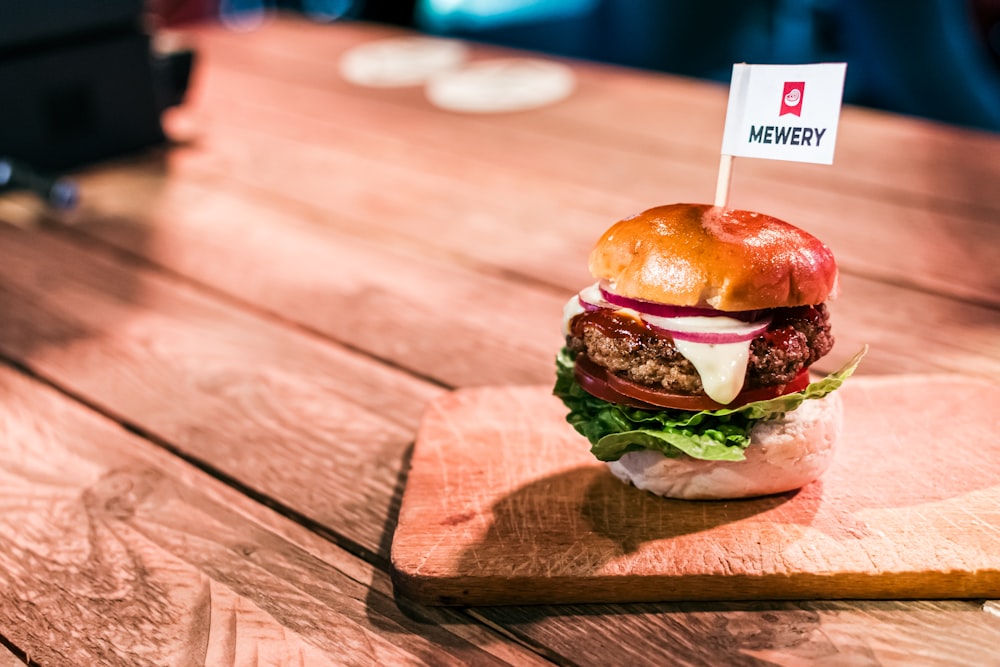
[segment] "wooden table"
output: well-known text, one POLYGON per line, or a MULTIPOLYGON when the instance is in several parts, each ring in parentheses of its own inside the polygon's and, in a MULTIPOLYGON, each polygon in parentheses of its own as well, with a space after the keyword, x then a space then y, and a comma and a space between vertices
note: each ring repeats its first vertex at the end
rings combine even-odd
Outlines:
MULTIPOLYGON (((612 664, 761 665, 1000 664, 1000 604, 982 600, 695 603, 447 609, 394 598, 388 575, 388 555, 417 424, 428 401, 456 387, 551 383, 563 301, 589 281, 585 255, 609 223, 653 204, 712 200, 726 99, 724 86, 576 62, 577 89, 567 101, 522 113, 463 115, 434 109, 418 87, 380 89, 352 86, 338 75, 338 56, 354 44, 395 34, 385 27, 318 24, 285 17, 250 35, 205 26, 189 33, 200 59, 189 102, 165 118, 172 146, 79 173, 85 204, 73 220, 54 219, 24 197, 0 201, 0 636, 0 665, 27 658, 41 665, 612 664)), ((837 346, 818 370, 832 370, 864 342, 872 346, 860 374, 947 372, 996 379, 1000 365, 1000 137, 851 107, 844 111, 833 167, 746 160, 738 162, 730 203, 791 220, 827 241, 840 259, 843 294, 832 306, 837 346)), ((496 55, 497 49, 476 48, 474 58, 496 55)))

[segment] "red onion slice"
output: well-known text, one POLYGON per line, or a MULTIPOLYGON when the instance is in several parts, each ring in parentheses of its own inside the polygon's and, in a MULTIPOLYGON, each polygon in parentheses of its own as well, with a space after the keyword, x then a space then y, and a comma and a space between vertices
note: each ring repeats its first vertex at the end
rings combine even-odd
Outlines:
POLYGON ((754 339, 766 330, 772 321, 770 316, 760 318, 761 311, 730 312, 704 308, 670 306, 617 296, 597 283, 582 289, 578 296, 579 305, 587 312, 603 309, 629 308, 641 313, 643 319, 651 328, 677 340, 706 344, 724 344, 742 342, 754 339), (699 323, 697 318, 713 318, 699 323), (658 312, 669 312, 673 315, 659 315, 658 312))
POLYGON ((599 287, 600 293, 604 300, 613 305, 631 309, 641 313, 661 317, 671 318, 684 317, 728 317, 750 322, 756 320, 761 314, 760 310, 744 311, 722 311, 711 308, 684 306, 676 306, 621 296, 607 289, 606 285, 602 282, 599 287))
POLYGON ((649 324, 652 328, 667 334, 674 339, 705 344, 724 344, 742 342, 752 340, 768 329, 770 319, 757 323, 754 327, 735 331, 680 331, 649 324))

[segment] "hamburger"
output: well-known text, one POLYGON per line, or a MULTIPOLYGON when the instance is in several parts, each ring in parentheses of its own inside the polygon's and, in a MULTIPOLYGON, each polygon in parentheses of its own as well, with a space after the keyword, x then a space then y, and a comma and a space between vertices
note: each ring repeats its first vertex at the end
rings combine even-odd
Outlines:
POLYGON ((804 230, 765 214, 697 204, 659 206, 617 222, 601 236, 590 255, 589 268, 596 281, 568 300, 562 321, 566 344, 557 357, 557 379, 554 392, 569 409, 567 421, 591 442, 591 450, 618 478, 661 496, 688 499, 719 499, 768 495, 797 489, 819 477, 830 463, 843 416, 836 391, 860 361, 864 349, 837 372, 813 382, 809 368, 832 349, 834 343, 826 302, 837 293, 839 271, 830 248, 804 230))

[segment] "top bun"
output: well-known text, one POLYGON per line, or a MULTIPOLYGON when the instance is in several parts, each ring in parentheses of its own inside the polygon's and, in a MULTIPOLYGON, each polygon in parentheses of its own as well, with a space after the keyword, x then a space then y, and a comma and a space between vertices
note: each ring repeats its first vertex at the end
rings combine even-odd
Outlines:
POLYGON ((594 277, 609 281, 610 289, 620 296, 680 306, 706 306, 721 310, 736 311, 820 304, 833 295, 837 285, 837 266, 831 250, 815 237, 792 225, 764 214, 700 204, 675 204, 653 208, 618 222, 604 233, 590 255, 589 268, 594 277))

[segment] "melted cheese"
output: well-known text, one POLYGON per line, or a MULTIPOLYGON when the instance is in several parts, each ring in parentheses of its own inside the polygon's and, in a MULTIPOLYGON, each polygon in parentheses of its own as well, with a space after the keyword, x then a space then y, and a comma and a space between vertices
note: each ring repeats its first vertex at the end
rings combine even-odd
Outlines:
POLYGON ((749 359, 751 340, 733 343, 710 344, 679 340, 675 339, 674 343, 678 351, 694 365, 701 379, 706 395, 719 403, 728 404, 739 394, 742 389, 749 359))
MULTIPOLYGON (((719 403, 728 404, 739 394, 743 387, 752 339, 729 343, 708 343, 688 341, 674 337, 674 346, 695 368, 699 375, 706 395, 719 403)), ((746 334, 760 328, 760 322, 750 323, 724 316, 710 317, 689 317, 667 318, 644 316, 652 324, 665 329, 682 332, 746 334)))
MULTIPOLYGON (((700 377, 706 395, 719 403, 728 404, 739 394, 743 387, 752 339, 730 343, 706 343, 681 340, 675 337, 674 344, 679 353, 693 364, 700 377)), ((743 333, 760 327, 759 323, 750 324, 737 319, 723 316, 711 317, 689 317, 665 318, 644 316, 650 323, 669 330, 704 333, 743 333)))

